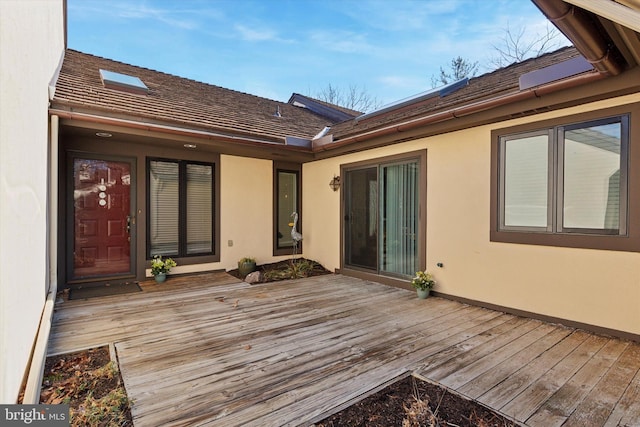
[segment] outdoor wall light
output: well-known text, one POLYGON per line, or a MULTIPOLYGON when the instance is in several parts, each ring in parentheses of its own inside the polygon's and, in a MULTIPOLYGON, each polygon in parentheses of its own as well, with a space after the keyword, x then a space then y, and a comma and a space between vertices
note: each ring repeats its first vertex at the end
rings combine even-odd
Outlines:
POLYGON ((331 189, 335 192, 336 191, 340 188, 341 182, 340 176, 338 176, 334 175, 334 176, 330 182, 329 185, 331 189))

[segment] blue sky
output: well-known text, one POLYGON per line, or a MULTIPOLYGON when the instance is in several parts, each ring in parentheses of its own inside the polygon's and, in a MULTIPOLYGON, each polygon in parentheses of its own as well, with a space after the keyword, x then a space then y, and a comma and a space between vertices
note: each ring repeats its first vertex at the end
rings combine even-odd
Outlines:
POLYGON ((481 73, 492 70, 488 64, 508 25, 512 29, 526 28, 526 35, 544 34, 547 23, 542 13, 528 0, 194 0, 68 0, 68 47, 84 52, 276 100, 287 101, 293 92, 314 96, 329 85, 345 89, 356 84, 384 105, 432 88, 432 78, 456 56, 479 62, 481 73))

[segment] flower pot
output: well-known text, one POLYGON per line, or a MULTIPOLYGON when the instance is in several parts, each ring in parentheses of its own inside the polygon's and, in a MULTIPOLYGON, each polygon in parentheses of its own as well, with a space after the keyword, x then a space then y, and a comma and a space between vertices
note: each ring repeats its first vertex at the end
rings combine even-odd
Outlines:
POLYGON ((154 276, 155 280, 157 283, 161 283, 165 281, 166 279, 166 273, 159 273, 154 276))
POLYGON ((239 275, 243 278, 247 276, 250 273, 256 270, 256 263, 254 262, 246 262, 242 263, 238 263, 238 265, 239 275))
POLYGON ((430 290, 428 289, 425 290, 421 289, 416 289, 418 298, 421 299, 425 299, 429 296, 430 290))

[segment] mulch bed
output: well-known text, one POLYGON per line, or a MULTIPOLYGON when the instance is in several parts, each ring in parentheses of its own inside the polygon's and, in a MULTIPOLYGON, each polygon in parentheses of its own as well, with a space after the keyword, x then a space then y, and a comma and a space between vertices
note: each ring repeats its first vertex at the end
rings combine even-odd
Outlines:
POLYGON ((46 360, 43 383, 41 388, 40 403, 47 404, 70 404, 71 426, 114 426, 129 427, 133 425, 129 402, 120 373, 115 363, 111 361, 108 347, 100 347, 78 352, 48 357, 46 360))
POLYGON ((516 425, 508 420, 479 404, 456 395, 437 385, 410 376, 401 380, 333 415, 316 424, 317 427, 335 427, 339 426, 360 427, 416 427, 421 426, 498 427, 511 427, 516 425))
MULTIPOLYGON (((257 270, 262 273, 262 278, 261 283, 271 282, 275 281, 286 280, 293 278, 309 277, 328 274, 331 274, 331 272, 315 261, 302 258, 297 258, 280 261, 275 263, 263 264, 257 266, 257 270), (291 277, 289 273, 292 271, 292 262, 299 266, 302 265, 310 267, 304 270, 299 277, 291 277)), ((240 279, 245 279, 239 273, 238 269, 228 270, 227 273, 240 279)))

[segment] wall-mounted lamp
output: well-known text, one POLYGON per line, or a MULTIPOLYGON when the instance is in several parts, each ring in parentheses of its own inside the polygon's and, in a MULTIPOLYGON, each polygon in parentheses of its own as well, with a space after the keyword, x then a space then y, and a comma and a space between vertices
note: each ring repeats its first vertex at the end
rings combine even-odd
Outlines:
POLYGON ((340 176, 338 176, 334 175, 334 176, 330 182, 329 185, 331 189, 335 192, 336 191, 340 188, 341 182, 340 176))

